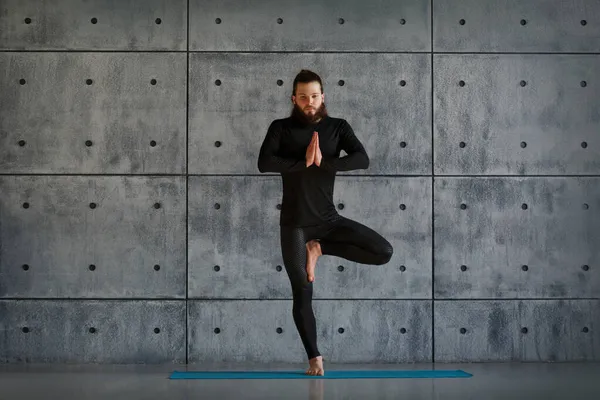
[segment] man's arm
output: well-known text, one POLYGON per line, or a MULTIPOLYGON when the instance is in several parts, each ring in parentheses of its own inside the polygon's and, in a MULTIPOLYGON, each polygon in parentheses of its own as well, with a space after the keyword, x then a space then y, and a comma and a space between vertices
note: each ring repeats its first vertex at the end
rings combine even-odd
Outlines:
POLYGON ((258 168, 261 173, 268 172, 278 172, 282 173, 299 171, 307 169, 305 159, 299 160, 288 158, 279 157, 277 154, 280 147, 281 130, 278 123, 277 125, 274 120, 269 127, 265 138, 261 146, 258 159, 258 168))
POLYGON ((362 144, 356 136, 353 130, 346 120, 343 121, 340 133, 339 147, 347 153, 346 156, 339 158, 322 159, 320 167, 332 171, 346 171, 360 169, 367 169, 370 162, 369 158, 362 144))

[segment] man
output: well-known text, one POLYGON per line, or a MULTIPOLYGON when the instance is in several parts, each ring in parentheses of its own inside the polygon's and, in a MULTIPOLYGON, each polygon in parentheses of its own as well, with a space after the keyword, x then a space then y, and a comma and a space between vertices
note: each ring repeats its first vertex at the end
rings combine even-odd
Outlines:
POLYGON ((314 272, 318 257, 322 255, 334 255, 355 262, 373 265, 383 265, 389 261, 393 253, 392 245, 375 231, 357 222, 339 215, 333 203, 333 195, 336 172, 369 168, 369 159, 363 146, 346 120, 328 116, 324 100, 322 81, 316 73, 304 69, 294 79, 292 96, 293 110, 288 118, 275 120, 270 125, 260 150, 258 161, 259 172, 280 172, 283 184, 283 197, 280 218, 280 236, 283 261, 292 286, 293 298, 293 317, 309 360, 308 375, 324 375, 322 357, 317 347, 316 323, 312 307, 314 272), (348 154, 339 158, 341 149, 348 154))

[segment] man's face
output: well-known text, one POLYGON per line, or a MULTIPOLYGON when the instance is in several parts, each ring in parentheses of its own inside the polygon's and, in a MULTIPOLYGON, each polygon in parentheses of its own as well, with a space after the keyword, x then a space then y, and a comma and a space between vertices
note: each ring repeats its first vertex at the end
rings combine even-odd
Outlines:
POLYGON ((321 88, 319 82, 314 81, 307 83, 298 83, 296 89, 296 95, 292 97, 293 102, 297 107, 301 109, 308 118, 314 117, 317 110, 319 110, 324 101, 324 94, 321 93, 321 88))

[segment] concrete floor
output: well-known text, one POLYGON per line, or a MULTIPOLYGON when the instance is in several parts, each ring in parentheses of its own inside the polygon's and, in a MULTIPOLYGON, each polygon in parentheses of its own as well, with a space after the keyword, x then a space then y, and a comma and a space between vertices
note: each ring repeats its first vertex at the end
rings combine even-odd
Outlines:
POLYGON ((167 378, 173 370, 294 370, 306 368, 304 364, 257 365, 253 364, 204 364, 148 366, 140 365, 6 365, 0 365, 0 400, 31 399, 140 399, 295 399, 311 400, 358 399, 364 400, 377 399, 479 399, 570 399, 600 399, 600 363, 482 363, 460 364, 356 364, 337 365, 325 363, 325 370, 359 369, 461 369, 474 375, 470 378, 433 379, 389 379, 325 380, 316 378, 293 380, 172 380, 167 378))

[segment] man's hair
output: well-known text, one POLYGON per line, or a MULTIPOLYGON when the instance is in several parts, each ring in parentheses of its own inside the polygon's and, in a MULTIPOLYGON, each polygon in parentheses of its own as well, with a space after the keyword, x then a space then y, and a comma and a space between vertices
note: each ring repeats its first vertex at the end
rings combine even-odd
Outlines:
POLYGON ((321 89, 321 93, 323 93, 323 85, 321 79, 318 74, 306 69, 302 69, 297 75, 294 80, 293 85, 293 91, 292 95, 296 96, 296 89, 298 83, 307 83, 311 82, 316 81, 320 84, 321 89))

